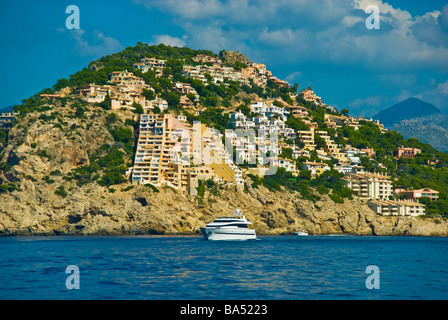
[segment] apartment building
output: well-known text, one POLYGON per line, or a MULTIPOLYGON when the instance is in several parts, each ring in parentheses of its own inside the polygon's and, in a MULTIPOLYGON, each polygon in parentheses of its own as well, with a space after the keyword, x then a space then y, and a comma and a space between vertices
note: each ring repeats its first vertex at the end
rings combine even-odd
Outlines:
POLYGON ((279 157, 269 157, 269 165, 272 166, 276 166, 280 168, 284 168, 286 171, 294 173, 297 173, 296 162, 293 160, 283 158, 279 157))
POLYGON ((207 86, 208 82, 206 75, 210 75, 214 84, 222 83, 226 80, 235 81, 239 82, 240 85, 251 85, 247 77, 240 72, 230 67, 227 67, 216 64, 212 66, 204 65, 191 66, 185 65, 183 67, 183 75, 194 79, 201 80, 207 86))
POLYGON ((250 66, 246 68, 243 68, 241 71, 242 75, 249 79, 252 79, 255 85, 262 87, 263 86, 266 84, 266 79, 260 76, 257 68, 250 66))
POLYGON ((262 101, 258 101, 250 105, 251 110, 252 112, 261 114, 262 116, 270 118, 271 117, 278 116, 282 121, 286 121, 289 114, 289 111, 288 111, 284 108, 276 106, 272 103, 268 107, 266 103, 262 101))
POLYGON ((161 98, 158 97, 153 100, 148 101, 146 100, 144 104, 142 104, 143 107, 146 113, 147 113, 156 107, 157 107, 162 111, 166 110, 168 107, 168 102, 165 100, 161 98))
POLYGON ((189 167, 189 165, 181 163, 169 163, 167 169, 165 173, 165 181, 166 185, 170 186, 176 189, 187 191, 191 195, 197 195, 197 188, 199 184, 199 180, 198 175, 196 168, 189 167))
POLYGON ((111 96, 114 95, 117 90, 118 90, 115 86, 107 85, 102 86, 100 85, 90 84, 84 86, 76 92, 78 94, 86 101, 90 103, 98 103, 104 101, 105 98, 108 93, 110 97, 111 96))
POLYGON ((274 76, 270 76, 269 79, 271 81, 276 84, 280 87, 284 87, 287 88, 291 87, 289 83, 287 81, 283 80, 280 79, 274 76))
POLYGON ((15 120, 16 115, 20 114, 19 113, 19 112, 10 111, 12 112, 6 112, 0 113, 0 130, 8 131, 12 126, 15 120))
POLYGON ((368 157, 371 157, 376 154, 375 150, 372 148, 364 148, 360 149, 360 151, 365 153, 364 155, 368 157))
POLYGON ((149 58, 146 58, 142 59, 140 63, 137 63, 133 64, 133 68, 141 70, 144 74, 150 70, 154 70, 156 73, 156 77, 161 77, 163 74, 163 69, 165 68, 166 64, 166 60, 157 59, 153 57, 149 58))
POLYGON ((306 150, 300 148, 294 145, 292 148, 292 156, 295 160, 296 159, 300 157, 303 157, 310 158, 310 152, 306 150))
POLYGON ((137 145, 132 181, 140 184, 151 183, 156 185, 161 183, 168 178, 164 175, 169 169, 169 163, 182 164, 182 168, 188 167, 189 163, 178 158, 176 152, 180 150, 173 149, 189 132, 188 123, 184 122, 182 118, 168 114, 161 115, 147 114, 142 114, 140 117, 140 124, 139 137, 137 145))
POLYGON ((221 59, 211 56, 203 54, 199 54, 193 58, 192 59, 193 61, 203 63, 221 64, 222 63, 221 59))
POLYGON ((151 89, 150 86, 146 85, 146 84, 143 79, 136 76, 131 72, 130 72, 126 71, 118 71, 112 72, 111 81, 112 83, 119 84, 127 88, 135 93, 135 94, 139 95, 143 92, 142 91, 143 88, 147 89, 151 89))
POLYGON ((366 151, 364 151, 360 149, 355 148, 349 145, 347 145, 347 146, 341 149, 341 154, 342 152, 347 159, 347 160, 353 163, 359 163, 361 162, 360 158, 367 155, 366 151))
POLYGON ((380 174, 366 173, 352 173, 348 174, 342 178, 345 186, 349 188, 358 193, 358 196, 362 199, 374 199, 385 200, 389 199, 392 195, 392 183, 390 179, 387 175, 380 174))
POLYGON ((303 95, 303 99, 307 101, 310 101, 316 103, 321 103, 321 97, 317 96, 312 89, 308 88, 310 89, 302 89, 299 93, 303 95))
POLYGON ((289 106, 289 110, 291 114, 294 118, 304 118, 309 116, 308 113, 307 109, 303 107, 296 105, 292 105, 294 106, 289 106))
POLYGON ((324 151, 326 152, 328 156, 341 160, 345 158, 341 153, 341 151, 337 144, 332 140, 327 131, 317 131, 316 133, 322 138, 325 140, 326 147, 324 151))
POLYGON ((156 57, 153 57, 149 58, 143 58, 140 62, 150 68, 164 68, 166 65, 166 60, 158 59, 154 58, 156 57))
POLYGON ((213 132, 209 133, 206 126, 199 123, 192 126, 188 124, 186 116, 167 114, 141 114, 140 119, 140 129, 131 181, 138 184, 150 183, 157 186, 167 185, 177 189, 186 190, 192 195, 196 194, 199 177, 204 175, 198 172, 198 168, 208 167, 213 174, 213 178, 218 182, 235 184, 239 190, 243 185, 242 173, 227 156, 222 141, 222 137, 213 132))
POLYGON ((334 165, 334 170, 346 174, 351 173, 355 174, 360 173, 365 173, 365 168, 355 162, 341 162, 334 165))
POLYGON ((312 129, 308 131, 306 130, 300 130, 296 132, 299 139, 301 141, 304 143, 304 149, 311 151, 315 150, 316 144, 315 146, 314 139, 314 130, 312 129))
POLYGON ((396 216, 411 216, 415 217, 425 214, 425 205, 421 204, 417 202, 406 200, 397 201, 387 200, 368 200, 367 204, 374 212, 378 214, 387 216, 391 215, 396 216))
POLYGON ((253 80, 254 80, 255 84, 259 83, 258 84, 258 85, 264 87, 266 84, 268 79, 272 76, 272 72, 268 70, 267 71, 266 65, 265 65, 261 63, 250 62, 246 64, 250 67, 256 68, 257 70, 257 74, 253 80))
POLYGON ((196 96, 198 95, 195 89, 188 83, 186 83, 174 82, 172 85, 172 89, 175 91, 184 95, 193 94, 196 96))

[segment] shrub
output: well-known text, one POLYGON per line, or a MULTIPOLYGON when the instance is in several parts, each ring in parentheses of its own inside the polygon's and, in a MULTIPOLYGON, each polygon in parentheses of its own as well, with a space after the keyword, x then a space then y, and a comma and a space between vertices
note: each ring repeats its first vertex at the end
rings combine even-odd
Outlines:
POLYGON ((149 187, 153 191, 157 193, 159 192, 158 188, 153 185, 149 183, 144 185, 145 187, 149 187))
POLYGON ((131 190, 136 187, 134 185, 130 185, 132 186, 129 186, 121 190, 122 191, 126 192, 131 190))
POLYGON ((63 186, 61 186, 57 188, 54 193, 62 197, 63 198, 65 198, 68 194, 65 190, 63 186))
POLYGON ((40 150, 38 153, 39 156, 49 158, 47 159, 51 159, 51 157, 46 150, 40 150))

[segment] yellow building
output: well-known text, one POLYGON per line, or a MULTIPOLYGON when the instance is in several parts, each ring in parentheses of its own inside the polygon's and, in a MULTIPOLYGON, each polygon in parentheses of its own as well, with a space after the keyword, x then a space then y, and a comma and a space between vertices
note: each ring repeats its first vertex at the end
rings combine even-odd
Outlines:
POLYGON ((380 174, 364 173, 350 173, 342 178, 345 186, 349 188, 358 193, 358 196, 362 199, 371 199, 388 200, 391 195, 392 197, 392 183, 390 179, 387 175, 380 174))

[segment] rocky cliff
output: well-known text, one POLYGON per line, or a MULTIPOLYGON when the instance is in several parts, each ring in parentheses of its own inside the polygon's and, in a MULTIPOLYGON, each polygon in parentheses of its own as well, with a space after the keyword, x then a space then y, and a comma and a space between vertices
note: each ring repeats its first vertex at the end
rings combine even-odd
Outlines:
POLYGON ((72 191, 65 199, 54 194, 55 187, 49 186, 37 186, 34 182, 26 181, 21 186, 23 191, 16 191, 1 197, 2 205, 0 209, 0 235, 51 235, 72 234, 77 235, 120 234, 200 234, 200 228, 217 217, 228 215, 238 207, 246 214, 259 234, 291 234, 295 231, 304 230, 311 234, 397 235, 434 236, 448 236, 448 224, 441 219, 426 219, 406 217, 385 217, 376 215, 360 199, 347 200, 342 204, 335 203, 327 197, 315 203, 301 199, 298 194, 286 191, 273 193, 262 187, 254 191, 238 191, 233 188, 224 188, 219 190, 219 195, 215 196, 206 192, 203 200, 169 188, 162 188, 157 192, 145 186, 139 186, 127 191, 117 191, 110 193, 107 188, 87 186, 72 191))
POLYGON ((9 134, 9 142, 1 156, 11 167, 0 175, 1 183, 14 183, 18 189, 0 194, 0 235, 59 235, 63 234, 84 235, 113 234, 200 234, 199 229, 217 217, 230 214, 237 208, 241 209, 252 222, 258 234, 289 234, 303 229, 311 234, 405 235, 448 236, 448 224, 440 218, 385 217, 374 214, 365 203, 357 198, 337 204, 326 195, 315 203, 302 199, 298 193, 285 190, 272 192, 261 186, 255 190, 249 180, 244 191, 238 191, 231 187, 219 187, 213 192, 206 191, 203 197, 191 196, 168 187, 157 190, 146 186, 131 186, 128 182, 103 187, 94 180, 80 184, 71 174, 72 170, 87 165, 93 161, 92 152, 107 146, 120 147, 107 127, 109 122, 124 126, 125 120, 133 119, 136 115, 129 111, 117 111, 117 118, 111 117, 111 111, 85 106, 80 117, 74 115, 74 110, 66 105, 55 105, 45 112, 32 112, 20 119, 18 124, 12 128, 9 134))

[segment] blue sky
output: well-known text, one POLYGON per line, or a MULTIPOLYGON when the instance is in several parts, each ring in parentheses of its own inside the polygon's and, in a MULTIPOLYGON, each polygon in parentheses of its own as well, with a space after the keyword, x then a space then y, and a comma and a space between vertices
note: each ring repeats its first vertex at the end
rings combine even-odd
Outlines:
POLYGON ((91 61, 134 45, 138 42, 184 46, 194 49, 209 49, 217 53, 221 50, 238 50, 246 54, 251 60, 264 63, 276 76, 302 88, 311 86, 325 102, 340 109, 348 108, 352 115, 370 116, 379 110, 412 96, 428 101, 448 114, 448 5, 446 1, 364 0, 281 0, 277 1, 259 0, 100 0, 96 1, 72 0, 10 1, 0 0, 0 29, 2 72, 0 79, 0 108, 19 103, 24 99, 85 67, 91 61), (80 30, 68 30, 64 24, 68 16, 65 12, 67 5, 77 5, 80 11, 80 30), (370 5, 376 5, 380 10, 380 30, 366 29, 365 21, 369 15, 364 10, 370 5))

